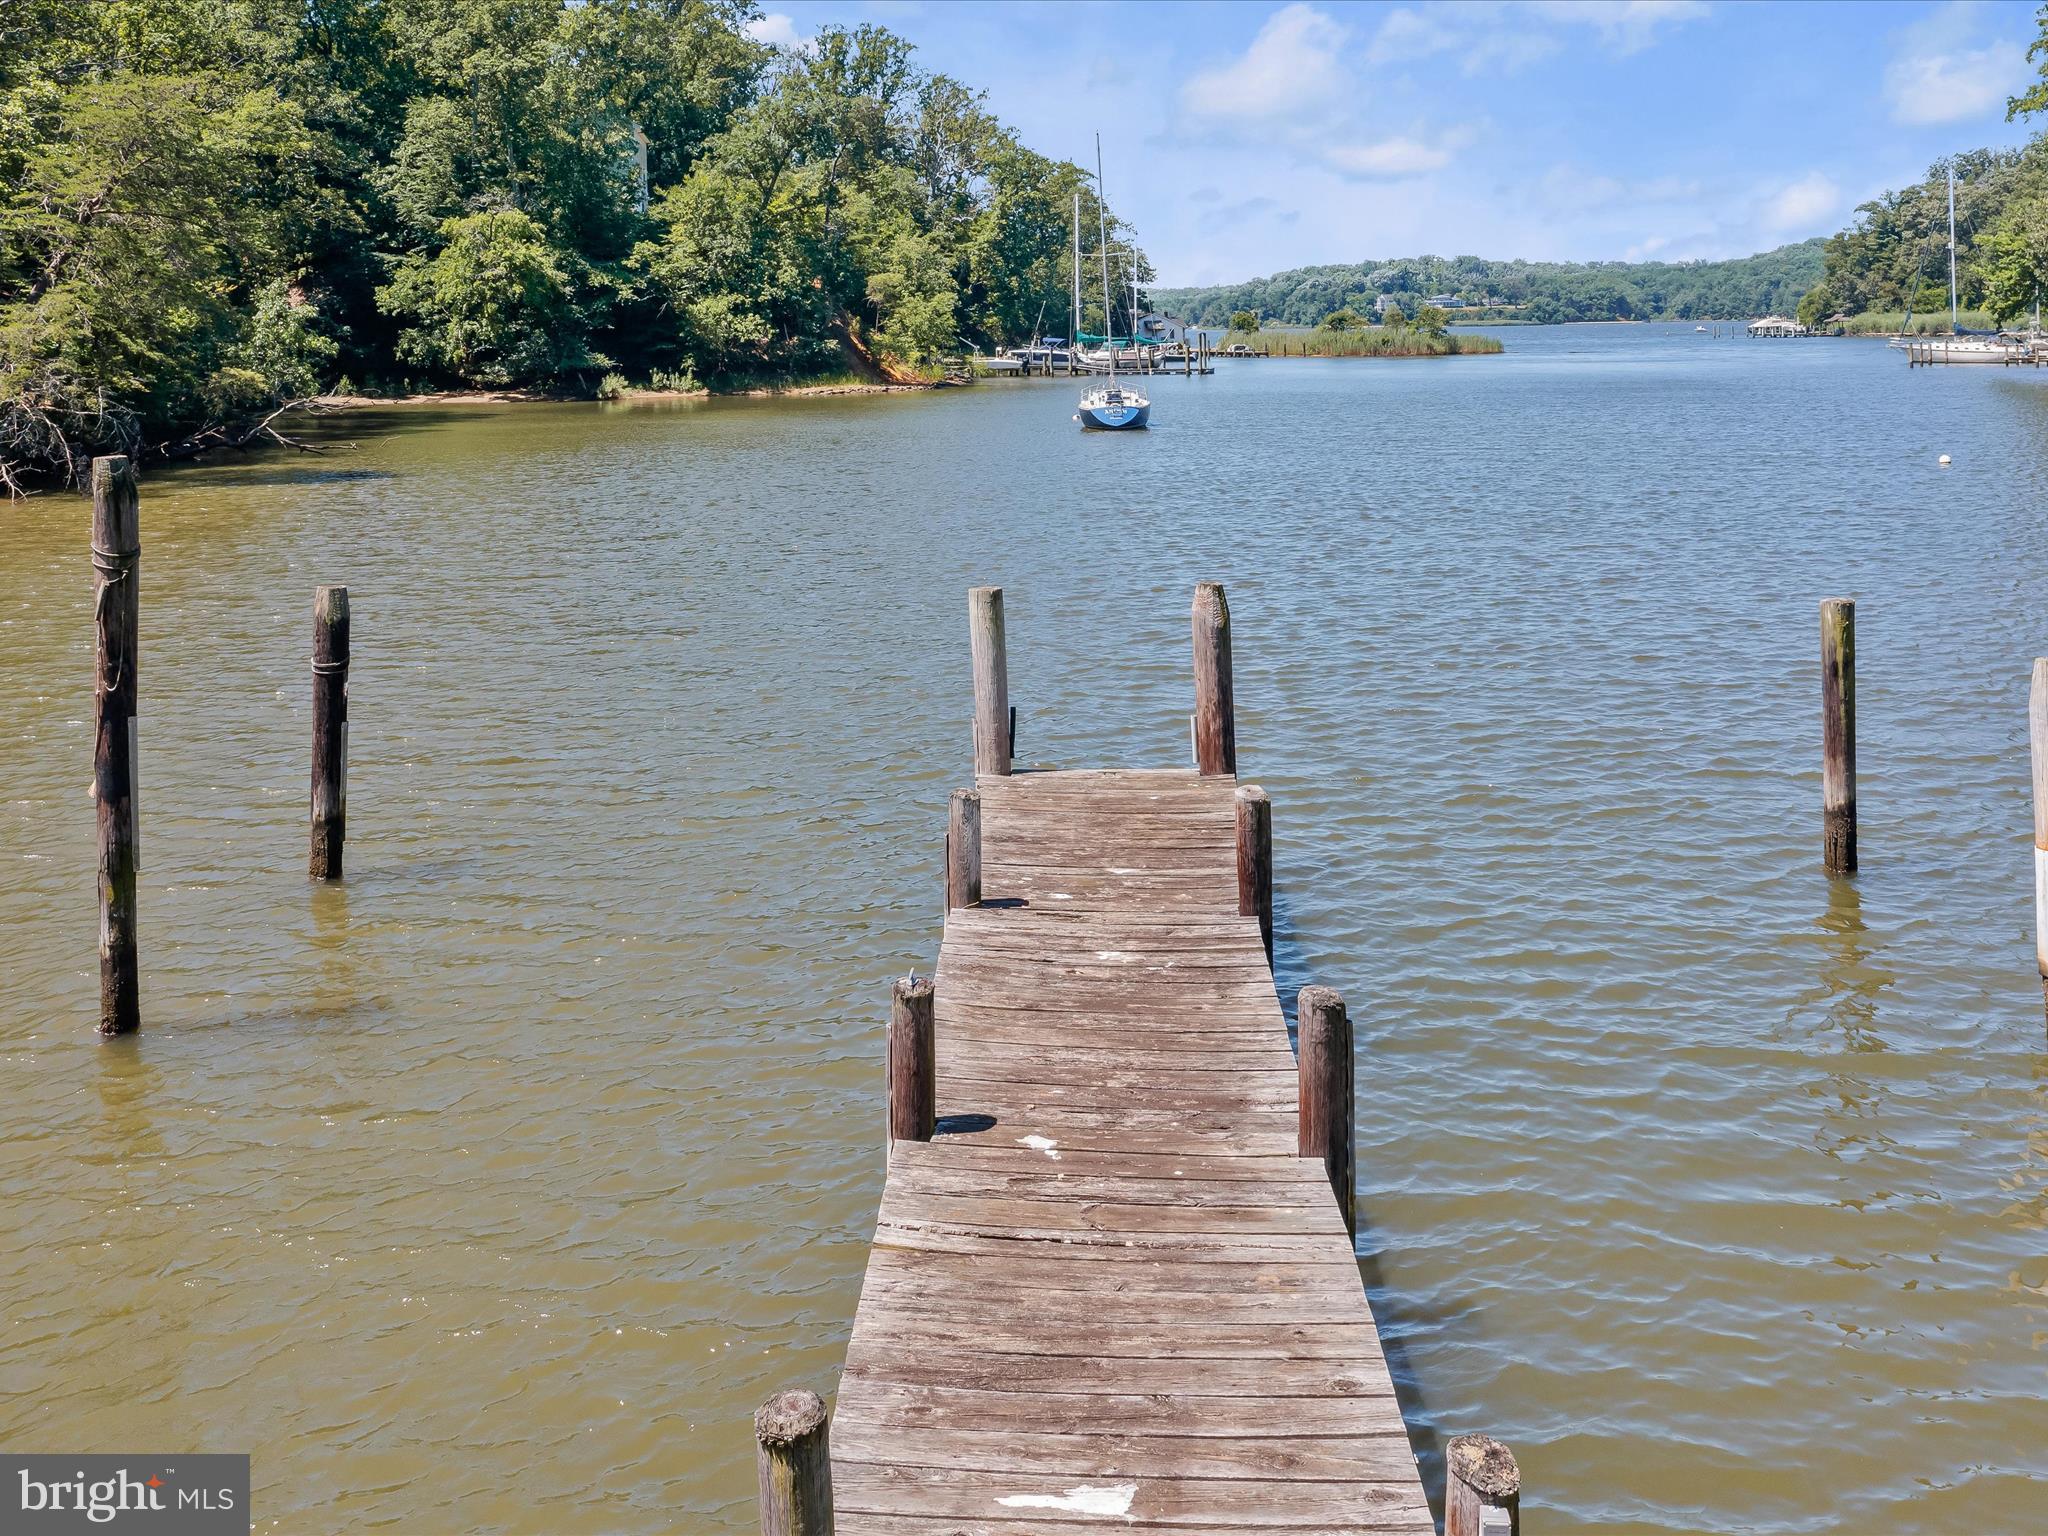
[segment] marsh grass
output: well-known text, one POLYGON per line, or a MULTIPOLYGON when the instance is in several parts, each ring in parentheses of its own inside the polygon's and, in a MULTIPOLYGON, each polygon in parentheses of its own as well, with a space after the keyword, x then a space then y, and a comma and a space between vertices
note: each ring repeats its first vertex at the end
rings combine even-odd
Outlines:
POLYGON ((1256 346, 1270 346, 1275 355, 1322 357, 1422 357, 1499 354, 1504 348, 1496 337, 1453 332, 1432 335, 1413 327, 1374 326, 1347 330, 1320 329, 1292 330, 1269 328, 1248 339, 1256 346))
MULTIPOLYGON (((1907 330, 1907 314, 1901 310, 1859 314, 1838 323, 1842 334, 1852 336, 1897 334, 1907 330)), ((1916 335, 1946 334, 1950 319, 1944 310, 1939 312, 1915 312, 1911 318, 1910 333, 1916 335)), ((1987 311, 1966 309, 1960 312, 1960 323, 1967 328, 1988 330, 1996 327, 1987 311)))

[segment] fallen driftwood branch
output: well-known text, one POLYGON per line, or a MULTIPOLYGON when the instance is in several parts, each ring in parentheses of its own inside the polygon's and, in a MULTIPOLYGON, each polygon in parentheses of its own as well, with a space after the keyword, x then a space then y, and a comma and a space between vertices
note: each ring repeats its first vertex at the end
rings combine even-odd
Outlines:
POLYGON ((322 446, 306 442, 279 431, 274 424, 280 417, 301 409, 316 413, 332 408, 323 406, 316 397, 301 397, 278 406, 260 420, 238 430, 222 426, 208 427, 176 443, 162 444, 152 451, 152 457, 165 461, 192 459, 219 449, 243 451, 259 439, 265 439, 301 452, 319 454, 326 452, 322 446))
MULTIPOLYGON (((0 416, 0 495, 14 501, 32 493, 28 480, 47 476, 62 484, 79 485, 87 458, 58 421, 58 411, 33 401, 17 401, 0 416)), ((309 395, 278 404, 259 419, 239 425, 217 424, 206 426, 181 439, 145 446, 139 443, 125 449, 117 442, 100 450, 106 452, 129 452, 143 463, 186 461, 220 450, 245 452, 263 440, 304 453, 323 454, 325 447, 287 434, 275 424, 294 411, 321 413, 336 409, 309 395)), ((104 406, 92 415, 79 411, 64 413, 93 425, 103 424, 111 415, 104 406)))

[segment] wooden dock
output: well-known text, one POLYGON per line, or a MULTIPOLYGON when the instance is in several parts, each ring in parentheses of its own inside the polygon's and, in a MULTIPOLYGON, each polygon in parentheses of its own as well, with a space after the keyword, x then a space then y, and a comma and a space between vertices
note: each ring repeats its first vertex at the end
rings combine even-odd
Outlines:
MULTIPOLYGON (((1270 815, 1263 793, 1235 782, 1227 616, 1220 587, 1196 596, 1196 770, 1012 772, 1000 593, 975 593, 977 792, 954 795, 946 919, 935 979, 898 984, 890 1045, 891 1139, 887 1182, 825 1450, 822 1404, 793 1392, 762 1409, 764 1531, 856 1536, 999 1536, 1110 1529, 1434 1533, 1435 1527, 1356 1263, 1351 1223, 1351 1046, 1342 1001, 1321 987, 1305 990, 1299 1067, 1270 967, 1270 815), (824 1521, 770 1508, 790 1487, 791 1445, 815 1432, 817 1465, 796 1469, 824 1521)), ((1491 1512, 1512 1521, 1512 1496, 1491 1512)))

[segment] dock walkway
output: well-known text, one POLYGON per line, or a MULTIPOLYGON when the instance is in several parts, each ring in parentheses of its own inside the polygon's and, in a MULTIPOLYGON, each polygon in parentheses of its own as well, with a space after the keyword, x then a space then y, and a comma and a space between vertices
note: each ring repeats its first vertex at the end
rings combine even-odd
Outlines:
POLYGON ((979 774, 983 903, 948 914, 935 980, 937 1138, 896 1142, 830 1431, 832 1499, 841 1536, 969 1536, 1082 1530, 1428 1532, 1435 1531, 1341 1212, 1321 1159, 1298 1156, 1297 1071, 1257 916, 1240 916, 1234 774, 1138 771, 979 774))

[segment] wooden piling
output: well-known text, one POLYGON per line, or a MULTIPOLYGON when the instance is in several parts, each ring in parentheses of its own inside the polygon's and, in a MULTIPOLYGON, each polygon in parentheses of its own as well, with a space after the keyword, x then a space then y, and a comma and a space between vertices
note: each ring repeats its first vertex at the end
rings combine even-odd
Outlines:
POLYGON ((947 905, 949 910, 977 906, 982 901, 981 798, 977 790, 961 789, 953 792, 950 800, 947 848, 947 905))
POLYGON ((99 1033, 110 1037, 140 1029, 137 903, 139 840, 137 707, 139 654, 139 500, 133 467, 125 456, 96 457, 91 466, 92 518, 90 549, 95 578, 96 673, 93 793, 97 808, 100 987, 99 1033))
POLYGON ((1011 771, 1010 720, 1007 685, 1007 662, 1002 588, 990 586, 970 589, 970 641, 973 661, 975 769, 978 774, 1008 775, 1011 771))
POLYGON ((810 1390, 788 1390, 771 1397, 755 1414, 761 1536, 833 1536, 834 1522, 828 1415, 820 1397, 810 1390))
POLYGON ((342 876, 345 829, 348 728, 347 713, 347 682, 350 654, 350 606, 347 586, 334 585, 317 587, 314 608, 314 638, 311 664, 313 705, 309 872, 313 879, 338 879, 342 876))
POLYGON ((1195 758, 1198 772, 1206 776, 1235 773, 1234 709, 1228 604, 1221 583, 1206 580, 1197 584, 1192 609, 1193 660, 1195 683, 1195 758))
POLYGON ((1519 1468, 1509 1448, 1485 1435, 1463 1435, 1453 1438, 1447 1446, 1443 1536, 1519 1536, 1519 1468))
POLYGON ((2048 658, 2036 658, 2032 672, 2029 707, 2034 840, 2036 948, 2037 968, 2043 982, 2044 1002, 2048 1002, 2048 658))
POLYGON ((1268 965, 1273 965, 1272 854, 1271 802, 1259 786, 1241 786, 1235 791, 1236 851, 1239 915, 1258 917, 1268 965))
POLYGON ((1298 1106, 1298 1155, 1322 1159, 1348 1230, 1355 1236, 1354 1183, 1354 1091, 1352 1035, 1345 1004, 1336 990, 1312 985, 1299 991, 1297 1006, 1298 1106))
POLYGON ((1854 599, 1832 598, 1821 603, 1824 854, 1826 869, 1833 874, 1853 874, 1858 867, 1855 771, 1854 599))
POLYGON ((888 1120, 890 1140, 931 1141, 935 1130, 935 1028, 933 979, 913 976, 895 981, 887 1040, 888 1120))

